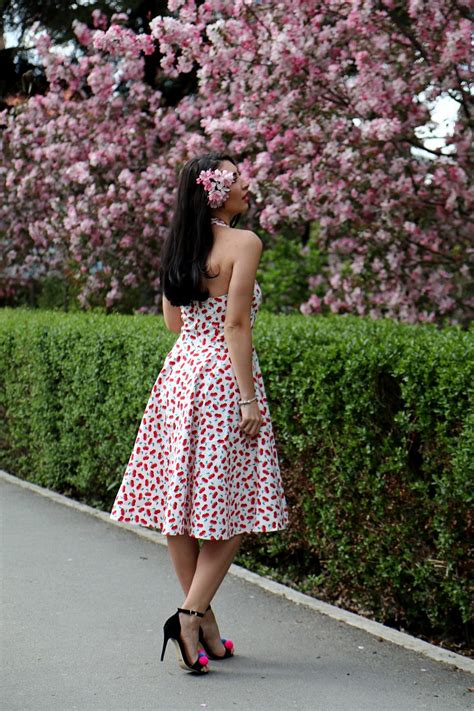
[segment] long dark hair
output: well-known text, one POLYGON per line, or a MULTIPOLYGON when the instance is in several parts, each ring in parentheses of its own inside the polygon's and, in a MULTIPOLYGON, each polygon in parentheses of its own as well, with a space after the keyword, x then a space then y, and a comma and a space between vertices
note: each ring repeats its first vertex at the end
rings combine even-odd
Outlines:
MULTIPOLYGON (((213 245, 213 236, 211 226, 211 209, 207 202, 207 194, 196 180, 202 170, 216 169, 221 161, 227 160, 236 165, 235 160, 229 155, 222 153, 209 153, 188 161, 180 171, 174 210, 170 230, 162 248, 160 274, 161 287, 167 299, 175 306, 186 305, 194 300, 203 301, 209 297, 209 290, 203 287, 201 280, 203 276, 210 279, 219 275, 210 275, 206 268, 207 259, 213 245)), ((235 215, 230 225, 235 227, 241 215, 235 215)))

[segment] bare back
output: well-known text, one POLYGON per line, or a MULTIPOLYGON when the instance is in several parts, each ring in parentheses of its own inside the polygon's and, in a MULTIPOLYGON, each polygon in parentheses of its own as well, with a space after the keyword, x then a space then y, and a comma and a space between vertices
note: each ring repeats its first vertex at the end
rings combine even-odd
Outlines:
MULTIPOLYGON (((209 289, 209 294, 211 298, 229 293, 229 289, 232 275, 235 264, 245 259, 245 254, 249 238, 260 241, 258 237, 251 232, 247 230, 223 228, 219 227, 214 230, 214 244, 208 256, 206 267, 211 275, 218 275, 213 279, 203 278, 202 285, 209 289)), ((249 262, 249 270, 252 272, 253 262, 249 262)))
POLYGON ((231 253, 231 249, 233 241, 230 237, 228 227, 214 231, 214 244, 208 256, 206 265, 209 273, 216 276, 212 279, 202 278, 202 285, 209 290, 210 297, 214 297, 227 294, 232 273, 233 261, 233 256, 231 253))

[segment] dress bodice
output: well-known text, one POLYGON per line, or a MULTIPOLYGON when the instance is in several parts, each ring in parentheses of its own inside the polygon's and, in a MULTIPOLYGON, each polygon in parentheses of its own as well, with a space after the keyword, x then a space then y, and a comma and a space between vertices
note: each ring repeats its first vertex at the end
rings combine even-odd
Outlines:
MULTIPOLYGON (((204 301, 193 301, 189 304, 180 307, 183 324, 180 334, 180 339, 185 341, 224 342, 224 326, 228 293, 213 297, 210 297, 204 301)), ((255 280, 251 309, 251 327, 254 325, 258 309, 262 301, 262 292, 259 284, 255 280)))

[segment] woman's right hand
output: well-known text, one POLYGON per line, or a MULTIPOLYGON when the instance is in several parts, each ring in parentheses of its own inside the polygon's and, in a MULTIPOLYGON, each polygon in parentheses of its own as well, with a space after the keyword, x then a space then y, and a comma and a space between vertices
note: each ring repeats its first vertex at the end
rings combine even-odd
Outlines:
POLYGON ((239 426, 243 432, 252 437, 256 437, 263 422, 263 420, 257 399, 251 403, 240 405, 242 418, 239 426))

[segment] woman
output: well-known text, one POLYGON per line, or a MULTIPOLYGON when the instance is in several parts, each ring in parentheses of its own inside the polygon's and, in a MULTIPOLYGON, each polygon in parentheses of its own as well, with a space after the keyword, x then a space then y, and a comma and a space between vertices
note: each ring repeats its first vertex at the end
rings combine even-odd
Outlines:
POLYGON ((163 288, 163 313, 167 327, 180 335, 164 362, 149 399, 128 465, 111 513, 113 519, 159 529, 167 538, 168 550, 186 599, 165 623, 162 662, 168 639, 174 640, 180 665, 185 669, 207 674, 209 660, 233 657, 233 642, 222 638, 210 604, 236 554, 244 532, 268 532, 287 528, 288 515, 261 369, 252 342, 252 327, 263 296, 255 278, 262 249, 261 239, 253 232, 235 227, 241 213, 248 209, 248 186, 229 155, 209 154, 188 161, 181 171, 171 229, 162 251, 161 280, 163 288))

